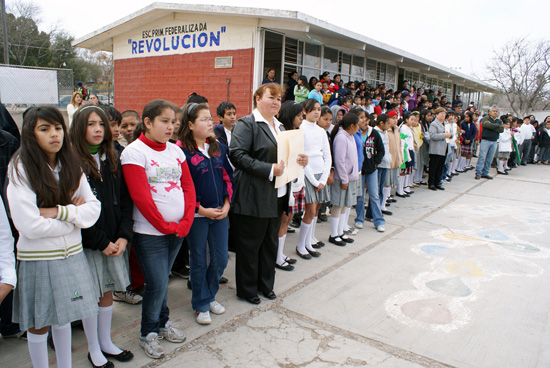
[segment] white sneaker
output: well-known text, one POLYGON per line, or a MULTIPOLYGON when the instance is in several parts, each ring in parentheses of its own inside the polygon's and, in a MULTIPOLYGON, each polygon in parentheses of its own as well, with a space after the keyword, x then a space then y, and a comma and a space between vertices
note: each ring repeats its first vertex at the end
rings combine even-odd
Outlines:
POLYGON ((363 229, 363 225, 364 227, 363 223, 355 222, 355 227, 358 229, 363 229))
POLYGON ((376 227, 376 230, 379 232, 385 232, 385 226, 383 225, 378 225, 380 226, 376 227))
POLYGON ((124 302, 129 304, 133 304, 133 305, 141 303, 143 299, 142 296, 137 294, 132 291, 114 291, 113 294, 113 301, 124 302))
POLYGON ((145 337, 140 337, 139 341, 139 345, 144 349, 146 355, 151 358, 156 359, 161 359, 164 355, 164 348, 160 345, 157 333, 151 332, 145 337))
POLYGON ((170 342, 175 343, 181 343, 185 341, 186 337, 183 331, 179 328, 171 321, 169 320, 166 324, 164 328, 159 328, 159 338, 164 339, 170 342))
POLYGON ((214 313, 212 314, 220 315, 224 313, 225 311, 225 307, 218 302, 216 301, 214 301, 210 303, 210 312, 214 313))
POLYGON ((195 312, 196 316, 196 320, 198 324, 205 325, 207 325, 211 323, 211 319, 210 314, 207 310, 206 312, 195 312))
POLYGON ((353 236, 358 234, 358 230, 355 228, 354 227, 350 227, 349 229, 344 231, 344 234, 347 235, 351 235, 353 236))

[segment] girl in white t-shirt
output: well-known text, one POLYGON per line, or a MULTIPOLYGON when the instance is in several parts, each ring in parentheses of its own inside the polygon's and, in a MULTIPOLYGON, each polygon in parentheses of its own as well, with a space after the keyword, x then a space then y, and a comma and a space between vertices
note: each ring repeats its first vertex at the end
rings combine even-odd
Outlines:
POLYGON ((134 233, 133 244, 145 278, 146 288, 142 304, 141 335, 139 341, 140 346, 144 348, 146 355, 157 360, 164 355, 164 350, 158 341, 159 337, 170 342, 179 343, 185 341, 185 335, 176 325, 169 320, 169 311, 167 305, 167 294, 169 274, 183 239, 189 231, 193 220, 195 209, 195 191, 184 154, 178 146, 168 142, 173 132, 173 123, 175 119, 175 105, 163 100, 153 100, 146 104, 142 116, 145 131, 123 151, 121 158, 122 170, 131 196, 134 203, 133 217, 134 221, 134 233))

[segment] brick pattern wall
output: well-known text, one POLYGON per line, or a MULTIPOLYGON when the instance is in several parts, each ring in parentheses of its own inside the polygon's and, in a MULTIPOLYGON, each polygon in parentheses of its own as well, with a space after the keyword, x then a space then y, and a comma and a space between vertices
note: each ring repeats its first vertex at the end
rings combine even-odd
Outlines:
POLYGON ((146 103, 154 99, 163 99, 176 103, 180 108, 186 101, 189 93, 194 92, 207 98, 213 118, 217 121, 215 110, 218 104, 227 100, 227 89, 226 78, 230 78, 229 91, 229 100, 237 107, 237 116, 241 117, 252 113, 252 96, 254 49, 234 50, 139 58, 115 60, 114 67, 114 79, 115 107, 121 112, 129 109, 134 110, 141 114, 146 103), (215 57, 233 56, 233 68, 227 68, 215 69, 215 57))

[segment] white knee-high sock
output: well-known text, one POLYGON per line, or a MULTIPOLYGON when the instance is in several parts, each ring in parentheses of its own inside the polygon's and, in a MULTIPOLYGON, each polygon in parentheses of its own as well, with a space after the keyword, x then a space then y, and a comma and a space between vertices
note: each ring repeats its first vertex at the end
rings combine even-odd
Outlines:
POLYGON ((315 251, 315 250, 312 246, 312 235, 314 227, 313 226, 313 222, 310 227, 307 235, 305 244, 305 248, 310 251, 315 251))
POLYGON ((31 361, 34 368, 48 368, 48 354, 47 341, 48 335, 47 333, 40 335, 31 333, 29 330, 27 333, 27 342, 30 358, 31 356, 31 361))
POLYGON ((497 167, 499 172, 503 172, 504 171, 503 164, 504 166, 504 161, 503 161, 499 159, 497 161, 497 167))
POLYGON ((465 169, 466 163, 466 159, 463 155, 460 159, 461 161, 459 165, 460 166, 460 170, 463 171, 465 169))
POLYGON ((508 170, 510 169, 507 163, 508 161, 509 160, 505 160, 504 163, 504 167, 507 171, 508 170))
POLYGON ((385 186, 383 189, 383 198, 384 196, 382 203, 381 210, 387 210, 386 203, 386 202, 389 197, 391 192, 391 188, 389 186, 385 186))
POLYGON ((305 254, 307 253, 306 248, 306 241, 308 238, 308 234, 312 225, 313 224, 308 224, 303 221, 303 219, 301 223, 300 230, 299 239, 297 248, 298 250, 301 254, 305 254))
POLYGON ((111 329, 112 321, 113 305, 106 307, 99 307, 98 320, 98 334, 100 346, 102 351, 110 354, 117 355, 123 352, 122 350, 113 344, 111 337, 111 329))
POLYGON ((471 165, 471 159, 466 159, 466 167, 470 167, 471 165))
POLYGON ((338 229, 338 234, 341 236, 345 235, 344 234, 344 226, 346 221, 346 217, 345 212, 341 214, 339 218, 338 229))
POLYGON ((318 216, 315 216, 312 222, 311 239, 311 245, 315 244, 320 241, 315 237, 315 233, 318 216))
POLYGON ((330 216, 331 233, 331 237, 336 237, 340 235, 338 232, 339 216, 337 217, 330 216))
MULTIPOLYGON (((71 368, 72 364, 71 349, 71 325, 72 324, 68 323, 62 326, 54 325, 51 326, 53 342, 54 342, 57 362, 57 368, 71 368)), ((97 331, 96 334, 97 337, 97 331)))
POLYGON ((330 220, 331 228, 331 237, 336 237, 340 235, 342 235, 338 232, 338 228, 341 211, 342 207, 333 206, 332 208, 330 220))
POLYGON ((402 175, 398 176, 398 186, 397 193, 401 195, 405 194, 404 193, 404 176, 400 176, 402 175))
POLYGON ((107 360, 103 354, 99 343, 98 332, 98 315, 81 320, 82 323, 88 344, 88 351, 93 363, 97 366, 101 366, 107 363, 107 360))
POLYGON ((456 173, 456 170, 458 166, 459 161, 460 160, 457 159, 453 160, 453 173, 456 173))
POLYGON ((346 214, 344 225, 344 230, 349 230, 351 228, 348 224, 349 220, 349 218, 351 207, 345 207, 345 216, 346 214))
POLYGON ((284 248, 286 236, 286 234, 283 236, 278 238, 278 249, 276 263, 280 265, 282 265, 284 261, 285 257, 284 252, 284 248))

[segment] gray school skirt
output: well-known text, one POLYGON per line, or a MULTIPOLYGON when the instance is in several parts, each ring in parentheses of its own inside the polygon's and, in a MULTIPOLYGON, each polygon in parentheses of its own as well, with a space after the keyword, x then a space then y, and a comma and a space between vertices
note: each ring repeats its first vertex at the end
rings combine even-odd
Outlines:
MULTIPOLYGON (((315 203, 315 202, 319 203, 330 202, 330 197, 329 186, 325 185, 323 189, 317 192, 315 191, 315 187, 311 184, 307 177, 305 177, 304 187, 305 203, 308 204, 315 203)), ((318 174, 313 174, 318 181, 322 175, 322 173, 318 174)))
POLYGON ((117 291, 126 290, 126 288, 130 283, 128 270, 124 254, 114 257, 104 255, 100 250, 83 249, 85 254, 91 271, 97 293, 101 296, 109 291, 117 291))
POLYGON ((36 261, 20 261, 18 267, 18 285, 14 293, 13 322, 20 324, 20 330, 26 330, 32 327, 37 329, 52 325, 64 325, 71 322, 91 317, 98 314, 98 304, 99 299, 86 257, 82 251, 65 259, 36 261))
POLYGON ((398 182, 398 178, 400 170, 400 168, 396 168, 392 169, 387 169, 387 173, 385 181, 385 186, 396 187, 398 182))
POLYGON ((331 202, 333 206, 342 207, 351 207, 357 204, 357 189, 358 183, 360 186, 360 180, 353 180, 348 183, 348 188, 344 191, 340 186, 341 180, 335 178, 334 183, 331 187, 330 193, 331 197, 331 202))

